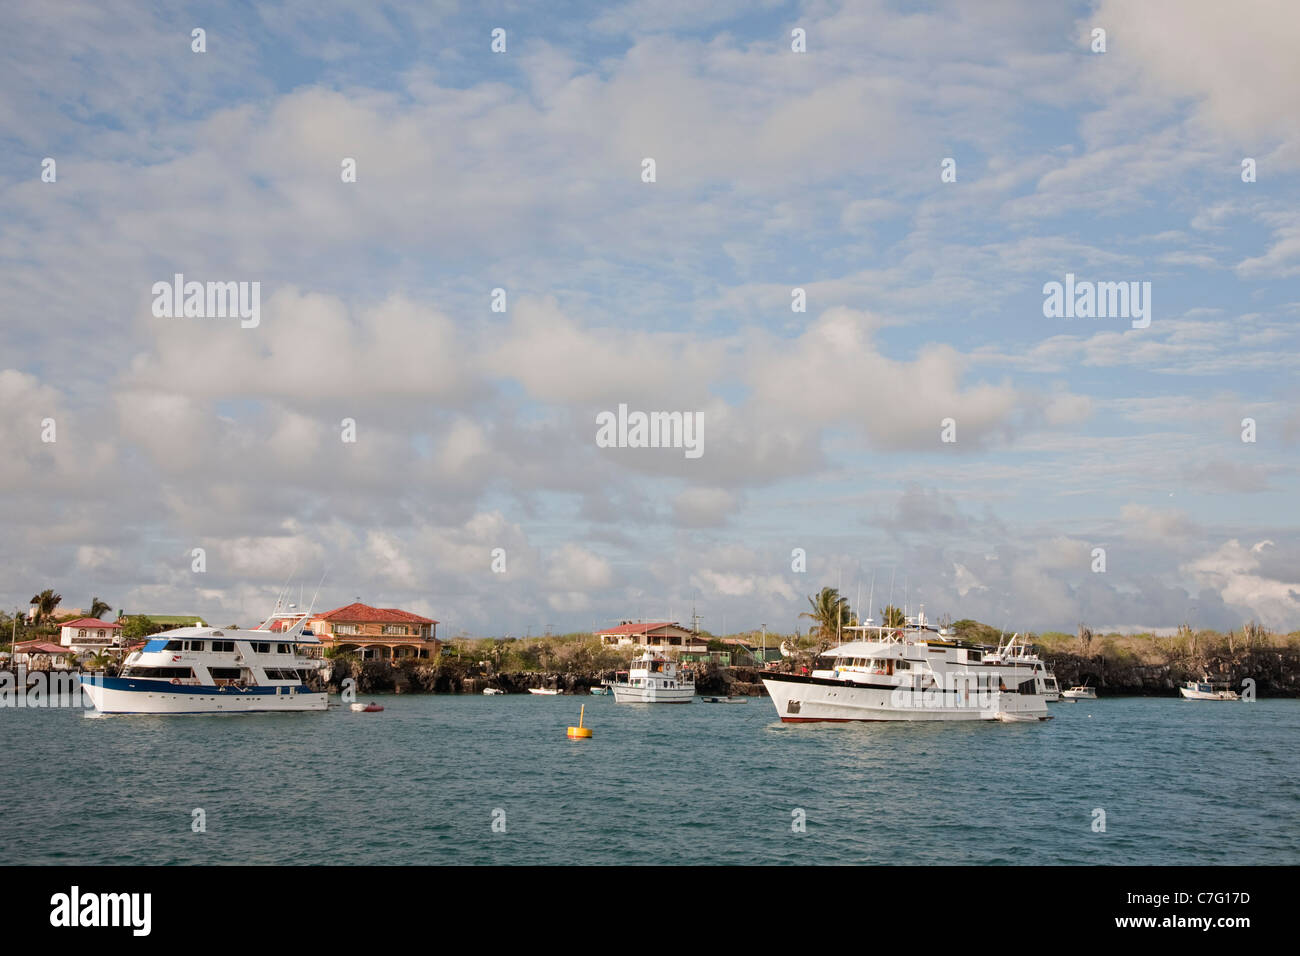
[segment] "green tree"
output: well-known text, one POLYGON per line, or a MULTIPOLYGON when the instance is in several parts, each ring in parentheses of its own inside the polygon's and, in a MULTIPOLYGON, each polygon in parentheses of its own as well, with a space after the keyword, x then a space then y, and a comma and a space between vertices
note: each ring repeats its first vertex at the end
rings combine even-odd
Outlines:
POLYGON ((122 619, 123 627, 123 640, 129 642, 137 641, 145 638, 163 628, 145 615, 131 615, 122 619))
POLYGON ((59 605, 62 599, 61 595, 57 594, 51 589, 46 589, 30 598, 30 604, 35 605, 37 610, 34 623, 40 623, 47 619, 59 605))
POLYGON ((841 596, 836 588, 824 587, 816 596, 807 596, 812 611, 802 613, 799 617, 812 619, 815 623, 810 629, 810 634, 815 632, 822 640, 831 639, 844 627, 852 625, 854 619, 847 598, 841 596))
POLYGON ((105 613, 112 610, 113 608, 96 596, 92 602, 90 610, 90 617, 95 618, 99 618, 105 613))
POLYGON ((905 616, 903 610, 893 605, 889 605, 881 609, 881 626, 886 627, 893 627, 897 628, 905 626, 905 616))

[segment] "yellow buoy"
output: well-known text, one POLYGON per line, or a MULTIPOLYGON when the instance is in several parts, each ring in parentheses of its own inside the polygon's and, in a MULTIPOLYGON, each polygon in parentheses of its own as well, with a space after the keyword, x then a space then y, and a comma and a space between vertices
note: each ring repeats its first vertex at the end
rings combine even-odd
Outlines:
POLYGON ((587 739, 592 737, 592 730, 583 726, 583 722, 585 715, 585 704, 583 704, 580 711, 580 718, 578 726, 571 726, 567 728, 567 737, 574 739, 587 739))

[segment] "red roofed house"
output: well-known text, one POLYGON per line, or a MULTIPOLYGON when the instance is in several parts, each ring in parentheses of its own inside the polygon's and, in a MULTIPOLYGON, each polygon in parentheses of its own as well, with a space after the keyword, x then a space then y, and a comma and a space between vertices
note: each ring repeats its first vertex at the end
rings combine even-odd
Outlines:
POLYGON ((123 625, 115 621, 105 621, 95 618, 86 617, 63 622, 60 626, 60 644, 78 654, 99 654, 120 643, 123 625))
POLYGON ((685 652, 700 653, 707 651, 707 642, 675 622, 630 622, 626 621, 615 627, 596 632, 596 636, 606 645, 637 645, 679 649, 685 652))
POLYGON ((394 608, 378 608, 359 603, 355 603, 313 616, 308 626, 327 648, 334 647, 344 652, 358 653, 362 659, 436 658, 442 643, 436 639, 436 621, 394 608))
POLYGON ((31 670, 48 670, 60 667, 72 667, 75 663, 75 653, 72 649, 45 641, 33 640, 24 642, 17 642, 13 647, 13 665, 24 666, 31 670))

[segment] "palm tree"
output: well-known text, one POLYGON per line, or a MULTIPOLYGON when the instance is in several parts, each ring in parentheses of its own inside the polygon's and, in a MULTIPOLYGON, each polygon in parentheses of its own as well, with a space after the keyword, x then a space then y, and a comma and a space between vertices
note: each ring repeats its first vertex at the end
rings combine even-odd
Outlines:
POLYGON ((92 602, 89 616, 93 618, 99 618, 105 613, 112 610, 113 608, 96 596, 92 602))
POLYGON ((882 626, 889 628, 899 628, 905 626, 906 620, 903 610, 893 605, 890 605, 881 609, 882 626))
POLYGON ((30 604, 36 605, 37 609, 34 623, 40 623, 50 616, 59 605, 61 601, 61 595, 57 594, 51 589, 46 589, 30 599, 30 604))
POLYGON ((844 626, 851 626, 854 619, 847 598, 841 596, 836 588, 824 587, 817 595, 808 597, 812 612, 804 612, 799 616, 812 619, 816 622, 810 629, 810 634, 815 631, 822 640, 834 637, 844 626))

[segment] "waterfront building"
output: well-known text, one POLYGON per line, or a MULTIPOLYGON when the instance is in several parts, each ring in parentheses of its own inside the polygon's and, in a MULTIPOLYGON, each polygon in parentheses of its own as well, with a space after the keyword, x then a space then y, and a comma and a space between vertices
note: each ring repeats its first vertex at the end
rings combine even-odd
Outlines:
POLYGON ((105 621, 95 618, 84 617, 64 622, 60 625, 60 645, 79 655, 98 655, 120 644, 123 627, 118 621, 105 621))
POLYGON ((436 637, 437 621, 396 608, 377 608, 359 602, 311 616, 309 630, 319 638, 325 648, 335 648, 344 653, 357 653, 362 659, 397 660, 405 658, 432 658, 439 655, 442 644, 436 637))
POLYGON ((23 666, 32 671, 75 666, 75 652, 70 648, 45 640, 37 640, 18 642, 14 645, 13 661, 14 667, 23 666))
POLYGON ((702 654, 708 651, 707 642, 692 631, 681 626, 676 622, 639 622, 625 621, 617 626, 595 633, 604 645, 630 645, 678 650, 690 654, 702 654))

